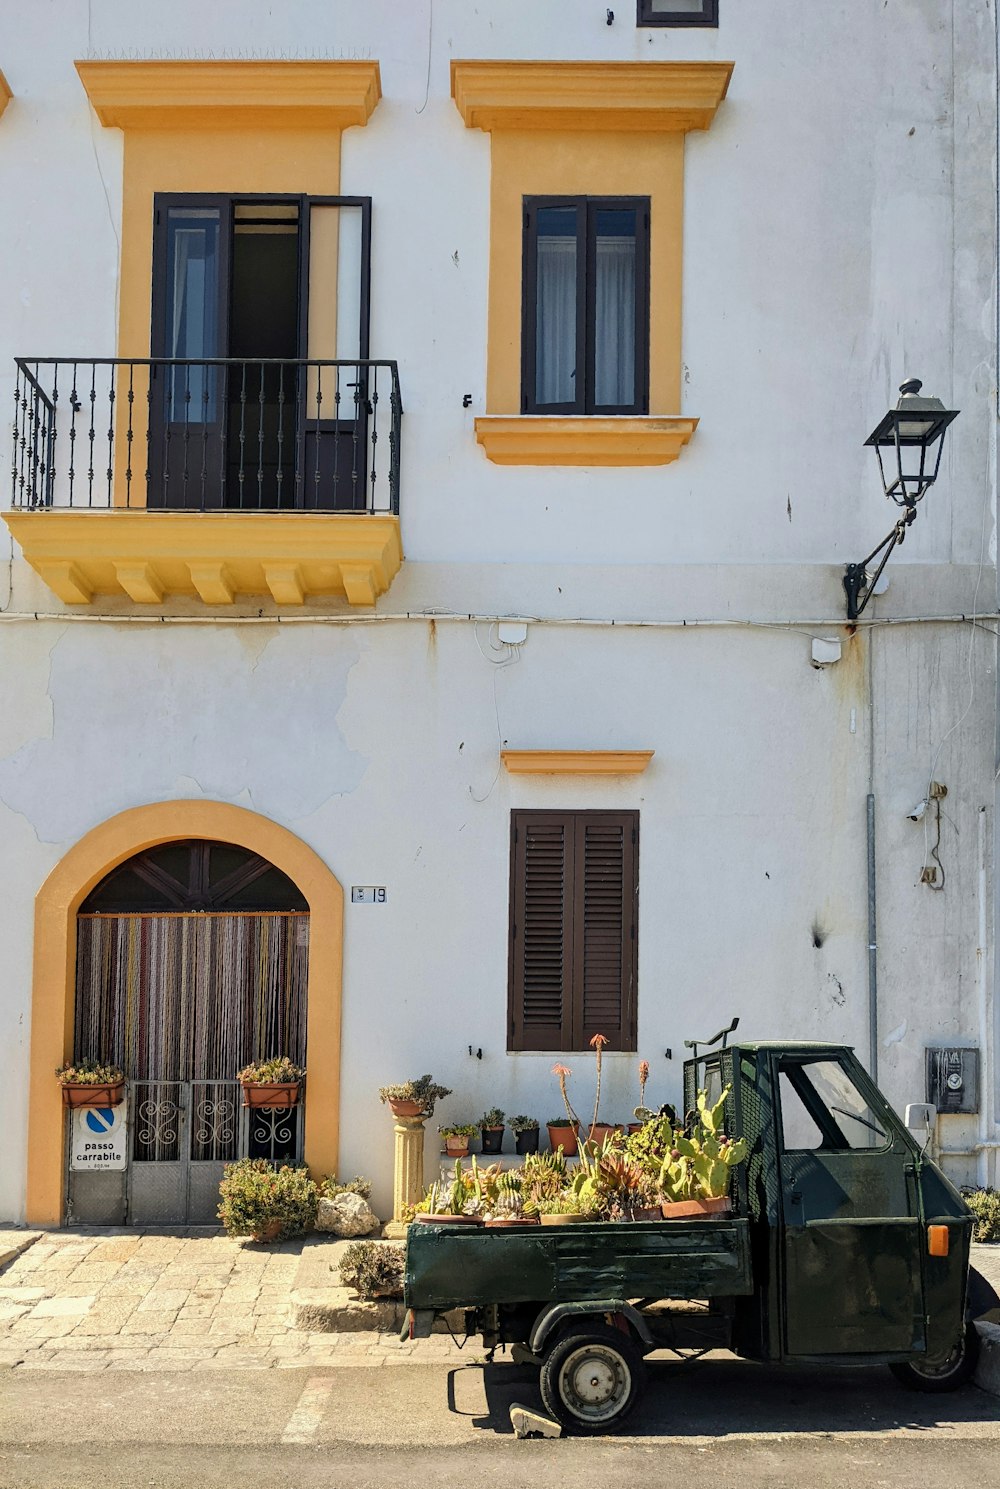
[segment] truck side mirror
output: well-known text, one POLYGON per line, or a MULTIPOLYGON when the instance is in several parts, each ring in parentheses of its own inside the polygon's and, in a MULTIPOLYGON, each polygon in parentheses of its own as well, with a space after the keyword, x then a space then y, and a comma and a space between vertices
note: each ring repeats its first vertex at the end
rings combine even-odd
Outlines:
POLYGON ((920 1145, 922 1150, 926 1149, 935 1131, 937 1116, 936 1107, 931 1103, 915 1103, 906 1105, 904 1116, 905 1125, 920 1145))

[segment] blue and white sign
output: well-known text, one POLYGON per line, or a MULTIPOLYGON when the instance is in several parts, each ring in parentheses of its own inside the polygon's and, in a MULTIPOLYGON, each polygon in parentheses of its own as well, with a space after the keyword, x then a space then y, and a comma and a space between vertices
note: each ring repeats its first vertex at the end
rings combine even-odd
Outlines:
POLYGON ((126 1166, 126 1134, 127 1100, 114 1107, 100 1108, 76 1108, 73 1112, 70 1168, 75 1171, 123 1170, 126 1166))

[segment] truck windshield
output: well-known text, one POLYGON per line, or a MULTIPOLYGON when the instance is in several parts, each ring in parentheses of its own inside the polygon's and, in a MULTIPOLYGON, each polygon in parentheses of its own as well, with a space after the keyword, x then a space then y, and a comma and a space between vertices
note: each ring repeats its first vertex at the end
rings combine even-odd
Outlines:
POLYGON ((890 1139, 844 1067, 835 1060, 821 1059, 807 1062, 783 1060, 779 1067, 782 1142, 785 1150, 846 1150, 885 1147, 890 1139))

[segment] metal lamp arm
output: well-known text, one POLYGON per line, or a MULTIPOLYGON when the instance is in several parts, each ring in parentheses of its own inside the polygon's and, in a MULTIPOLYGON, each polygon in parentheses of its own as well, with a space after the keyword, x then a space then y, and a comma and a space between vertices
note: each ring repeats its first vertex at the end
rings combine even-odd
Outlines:
POLYGON ((843 582, 847 598, 847 620, 856 620, 865 608, 889 558, 897 545, 904 541, 906 529, 916 516, 916 507, 908 506, 904 514, 883 541, 862 562, 846 565, 843 582), (883 555, 869 583, 865 583, 868 567, 879 554, 883 555))

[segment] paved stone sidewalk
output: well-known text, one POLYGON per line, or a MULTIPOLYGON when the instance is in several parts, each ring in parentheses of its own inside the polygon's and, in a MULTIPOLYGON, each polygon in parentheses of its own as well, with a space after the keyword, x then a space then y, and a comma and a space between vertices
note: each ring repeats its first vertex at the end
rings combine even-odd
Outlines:
POLYGON ((101 1370, 174 1370, 298 1368, 328 1364, 366 1366, 450 1359, 467 1363, 475 1346, 460 1353, 447 1336, 405 1345, 394 1335, 370 1333, 305 1333, 291 1327, 290 1296, 305 1248, 315 1270, 321 1248, 336 1256, 335 1244, 314 1239, 267 1247, 233 1241, 220 1234, 187 1235, 73 1230, 47 1232, 0 1272, 0 1364, 20 1369, 101 1370))

